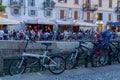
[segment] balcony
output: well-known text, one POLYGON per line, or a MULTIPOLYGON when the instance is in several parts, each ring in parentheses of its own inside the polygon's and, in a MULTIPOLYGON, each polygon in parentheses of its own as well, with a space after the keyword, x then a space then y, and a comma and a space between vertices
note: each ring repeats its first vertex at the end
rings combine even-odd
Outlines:
POLYGON ((84 20, 84 22, 94 23, 93 22, 93 20, 84 20))
POLYGON ((91 5, 87 3, 84 3, 83 6, 82 6, 84 11, 96 11, 98 9, 98 5, 91 5))
POLYGON ((15 1, 11 1, 10 4, 11 7, 21 8, 19 7, 23 6, 23 2, 15 1))
POLYGON ((120 13, 120 6, 116 6, 118 7, 115 7, 115 11, 116 13, 120 13))
POLYGON ((55 7, 55 2, 53 1, 48 0, 43 3, 44 7, 44 9, 51 10, 55 7))

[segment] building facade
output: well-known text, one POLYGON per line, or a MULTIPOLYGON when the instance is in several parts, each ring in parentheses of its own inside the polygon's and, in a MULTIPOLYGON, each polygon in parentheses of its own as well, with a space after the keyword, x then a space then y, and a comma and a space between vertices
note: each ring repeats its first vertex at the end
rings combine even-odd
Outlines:
MULTIPOLYGON (((118 26, 120 25, 114 25, 120 21, 119 7, 120 1, 118 0, 79 0, 3 0, 2 3, 2 4, 6 6, 6 9, 5 14, 6 14, 8 18, 18 20, 22 23, 21 24, 11 28, 14 29, 35 29, 33 28, 41 29, 58 30, 62 31, 65 29, 71 30, 74 31, 78 31, 81 29, 94 29, 99 31, 103 31, 113 26, 113 25, 118 26)), ((120 27, 114 27, 117 29, 120 27)))

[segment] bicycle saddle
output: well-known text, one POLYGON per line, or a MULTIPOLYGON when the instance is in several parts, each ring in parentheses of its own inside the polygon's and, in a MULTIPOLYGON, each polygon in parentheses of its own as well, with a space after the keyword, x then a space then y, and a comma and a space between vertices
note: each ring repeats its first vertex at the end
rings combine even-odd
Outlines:
POLYGON ((40 43, 43 45, 47 46, 51 46, 53 44, 51 43, 40 43))

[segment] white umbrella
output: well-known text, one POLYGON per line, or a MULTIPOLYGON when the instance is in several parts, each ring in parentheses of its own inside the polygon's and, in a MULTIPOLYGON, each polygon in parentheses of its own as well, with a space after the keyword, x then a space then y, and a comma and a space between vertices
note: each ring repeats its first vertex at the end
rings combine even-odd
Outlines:
POLYGON ((15 25, 20 24, 20 21, 15 20, 6 18, 0 17, 0 25, 15 25))

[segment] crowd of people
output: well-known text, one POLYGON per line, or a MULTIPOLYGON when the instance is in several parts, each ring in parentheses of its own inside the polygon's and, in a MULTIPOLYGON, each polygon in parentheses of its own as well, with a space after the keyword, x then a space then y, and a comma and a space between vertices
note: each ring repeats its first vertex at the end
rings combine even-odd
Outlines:
MULTIPOLYGON (((37 41, 46 40, 65 40, 63 41, 72 40, 79 40, 77 39, 81 40, 85 40, 84 39, 88 40, 92 40, 96 38, 101 37, 102 32, 90 30, 89 29, 87 30, 81 30, 78 32, 73 32, 69 30, 64 30, 63 32, 57 31, 40 30, 35 29, 33 30, 34 29, 30 30, 23 30, 15 31, 17 30, 9 31, 6 29, 2 29, 4 30, 0 30, 0 40, 24 40, 29 38, 33 36, 34 36, 37 41)), ((118 32, 114 30, 110 31, 112 32, 112 39, 119 39, 120 41, 120 31, 118 32)))

